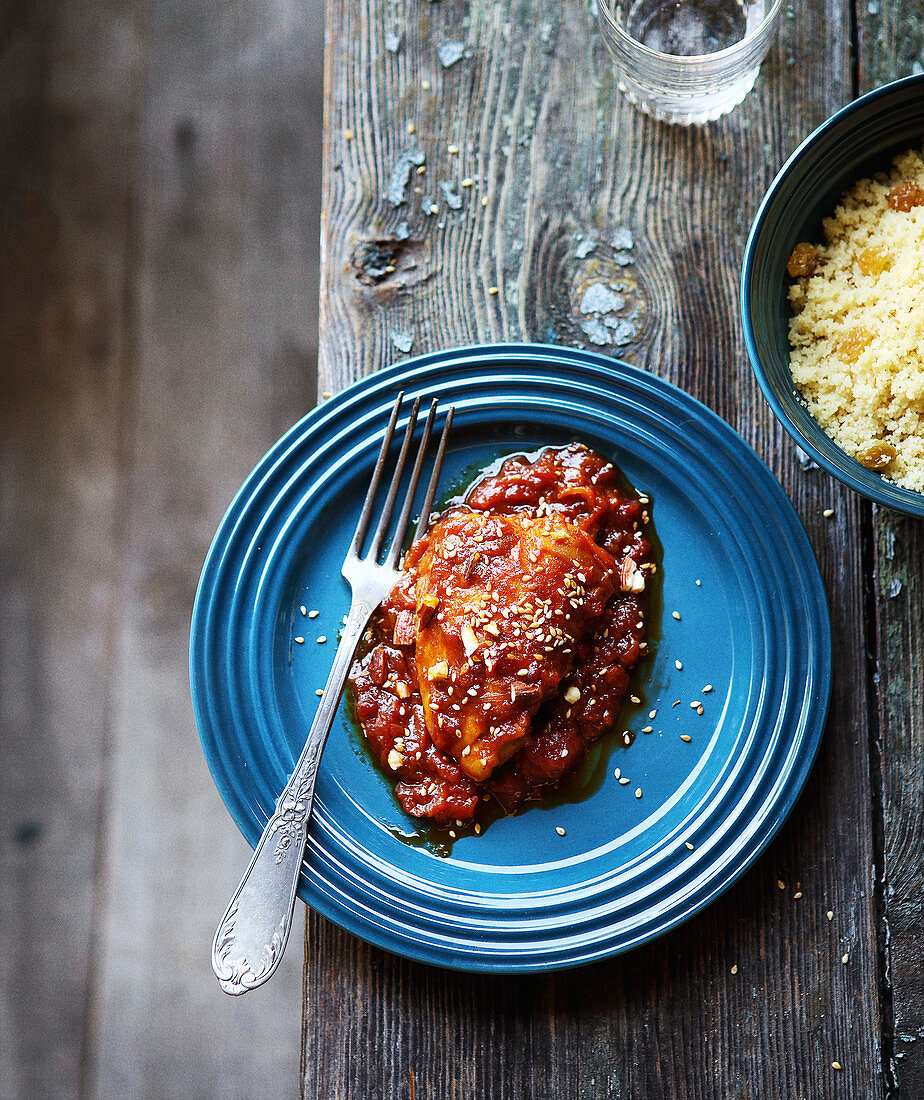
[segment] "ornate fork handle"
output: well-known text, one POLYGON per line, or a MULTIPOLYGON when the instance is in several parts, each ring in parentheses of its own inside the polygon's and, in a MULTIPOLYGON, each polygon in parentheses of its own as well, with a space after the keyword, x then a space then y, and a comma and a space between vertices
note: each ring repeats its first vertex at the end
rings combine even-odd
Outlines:
POLYGON ((241 994, 267 981, 280 963, 291 927, 298 881, 301 870, 316 777, 323 750, 358 641, 375 607, 354 596, 349 614, 327 683, 302 753, 253 854, 252 859, 218 927, 212 945, 212 967, 224 991, 233 995, 241 994))

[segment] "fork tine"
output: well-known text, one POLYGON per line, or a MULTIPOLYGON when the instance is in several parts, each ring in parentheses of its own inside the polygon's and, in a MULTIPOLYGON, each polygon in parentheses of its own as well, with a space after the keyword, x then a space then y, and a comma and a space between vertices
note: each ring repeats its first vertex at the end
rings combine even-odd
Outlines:
POLYGON ((347 556, 358 556, 367 529, 371 511, 379 485, 386 458, 391 444, 395 426, 402 405, 404 394, 403 389, 398 394, 390 416, 389 422, 385 432, 379 453, 360 516, 349 551, 347 556))
POLYGON ((433 398, 425 424, 422 439, 418 450, 411 477, 397 525, 393 540, 386 559, 388 565, 395 568, 404 543, 414 498, 416 494, 424 459, 429 443, 438 402, 433 398))
POLYGON ((429 518, 436 492, 444 457, 449 433, 452 425, 454 413, 454 407, 450 406, 447 412, 446 419, 440 440, 424 503, 414 535, 414 540, 419 539, 426 530, 429 523, 429 518))
POLYGON ((416 427, 420 404, 419 396, 414 402, 401 448, 380 518, 371 542, 370 549, 367 556, 372 562, 377 559, 382 547, 405 466, 407 455, 412 437, 416 427))

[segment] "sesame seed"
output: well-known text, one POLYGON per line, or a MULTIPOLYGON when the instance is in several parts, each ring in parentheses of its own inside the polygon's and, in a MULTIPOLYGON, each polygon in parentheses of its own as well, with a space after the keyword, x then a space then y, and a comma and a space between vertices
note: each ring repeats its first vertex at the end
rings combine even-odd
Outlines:
POLYGON ((301 636, 298 636, 294 639, 297 644, 304 644, 305 639, 301 636))
POLYGON ((782 880, 778 880, 777 883, 778 888, 782 891, 785 890, 785 884, 782 880))
POLYGON ((682 670, 683 666, 681 661, 679 660, 675 660, 675 666, 677 670, 682 670))
POLYGON ((324 693, 323 689, 318 688, 320 689, 316 689, 315 693, 318 697, 322 697, 324 693))
POLYGON ((676 610, 672 612, 672 616, 674 619, 679 621, 681 618, 680 614, 676 610))
POLYGON ((416 174, 421 175, 426 174, 426 165, 419 165, 416 170, 416 174))
POLYGON ((704 712, 704 708, 702 704, 699 704, 696 709, 698 715, 702 715, 704 712))
POLYGON ((429 90, 431 86, 429 80, 425 79, 421 81, 421 86, 423 90, 429 90))
POLYGON ((311 619, 317 618, 320 612, 316 610, 312 610, 308 612, 308 618, 311 619))
POLYGON ((709 694, 714 690, 712 684, 707 684, 702 690, 702 694, 709 694))
POLYGON ((487 206, 489 202, 489 196, 485 194, 482 198, 481 203, 483 207, 487 206))
POLYGON ((735 976, 738 972, 738 966, 739 965, 735 964, 731 967, 731 974, 735 976))
POLYGON ((801 890, 797 891, 793 894, 793 899, 795 900, 801 898, 803 895, 801 890))
POLYGON ((455 830, 451 829, 450 828, 449 833, 450 837, 455 838, 456 834, 455 830))
POLYGON ((300 608, 300 611, 303 616, 307 615, 307 610, 306 608, 303 604, 300 608))
POLYGON ((637 696, 631 694, 630 699, 631 703, 637 705, 641 703, 641 699, 637 696))
POLYGON ((320 644, 326 643, 327 639, 325 635, 322 635, 317 638, 317 643, 320 644))
POLYGON ((847 964, 849 960, 849 955, 845 953, 842 957, 841 961, 842 961, 843 964, 847 964))
POLYGON ((698 700, 695 700, 690 703, 690 708, 695 709, 701 705, 698 700))
POLYGON ((461 186, 464 188, 469 188, 473 186, 474 181, 470 178, 466 177, 461 182, 461 186))
POLYGON ((657 711, 652 709, 649 713, 649 717, 650 719, 654 719, 656 717, 657 711))
POLYGON ((691 740, 691 736, 686 734, 681 734, 680 739, 685 742, 690 742, 691 740))
POLYGON ((499 292, 499 288, 496 286, 492 286, 488 288, 488 294, 495 297, 499 292))
POLYGON ((415 124, 412 122, 407 123, 407 134, 414 134, 416 130, 415 124))
POLYGON ((621 769, 617 768, 616 767, 614 774, 615 778, 619 779, 621 774, 621 769))
POLYGON ((555 830, 558 835, 562 836, 566 835, 566 830, 560 826, 555 826, 555 830))
POLYGON ((826 914, 827 919, 829 922, 833 920, 834 916, 834 912, 830 910, 828 910, 826 914))
POLYGON ((841 1064, 837 1061, 833 1061, 831 1064, 832 1068, 836 1070, 841 1070, 842 1068, 841 1064))
POLYGON ((830 508, 824 510, 822 514, 825 518, 829 518, 834 515, 834 510, 830 508))
POLYGON ((645 734, 649 734, 653 731, 653 727, 649 725, 650 726, 643 727, 641 732, 645 734))
POLYGON ((354 134, 350 128, 346 128, 343 133, 344 139, 349 142, 353 140, 354 134))
POLYGON ((626 777, 620 777, 619 780, 620 785, 625 785, 629 784, 630 780, 626 777))
POLYGON ((476 823, 474 827, 474 831, 476 835, 480 834, 481 830, 481 825, 477 823, 476 823))
POLYGON ((698 578, 695 582, 696 586, 701 586, 702 582, 698 578))
POLYGON ((447 152, 451 155, 457 155, 459 152, 459 147, 453 144, 452 144, 447 147, 447 152))
POLYGON ((690 851, 693 851, 695 846, 692 842, 686 840, 685 845, 690 851))
POLYGON ((640 800, 642 796, 642 792, 641 788, 637 788, 635 792, 635 797, 640 800))

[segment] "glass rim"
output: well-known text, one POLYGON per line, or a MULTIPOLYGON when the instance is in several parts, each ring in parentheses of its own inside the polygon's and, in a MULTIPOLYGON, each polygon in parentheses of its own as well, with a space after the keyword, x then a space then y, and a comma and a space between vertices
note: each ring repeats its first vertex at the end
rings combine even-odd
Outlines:
POLYGON ((778 15, 784 0, 773 0, 759 25, 749 34, 737 42, 720 50, 708 54, 688 55, 678 55, 666 53, 652 49, 631 36, 612 16, 611 7, 612 0, 596 0, 599 20, 606 20, 607 26, 619 40, 628 45, 641 57, 658 62, 684 67, 699 66, 728 60, 746 52, 756 39, 778 15))

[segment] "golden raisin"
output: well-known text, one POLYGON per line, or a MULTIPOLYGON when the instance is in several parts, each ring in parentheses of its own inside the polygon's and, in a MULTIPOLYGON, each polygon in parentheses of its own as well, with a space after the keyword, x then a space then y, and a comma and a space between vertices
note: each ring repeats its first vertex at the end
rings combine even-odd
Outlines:
POLYGON ((847 334, 837 347, 837 354, 842 361, 849 364, 856 362, 860 355, 871 342, 873 338, 873 334, 858 326, 849 330, 847 334))
POLYGON ((916 183, 912 181, 903 181, 891 189, 887 196, 887 200, 891 208, 896 211, 906 212, 917 206, 924 205, 924 190, 916 183))
POLYGON ((810 243, 802 242, 796 245, 787 264, 787 272, 793 278, 811 276, 816 269, 817 259, 814 247, 810 243))
POLYGON ((898 455, 895 447, 888 443, 875 443, 858 456, 858 461, 867 468, 873 471, 879 471, 888 467, 898 455))
POLYGON ((892 258, 889 253, 879 249, 869 248, 859 253, 857 260, 860 270, 867 275, 878 275, 887 270, 892 265, 892 258))

